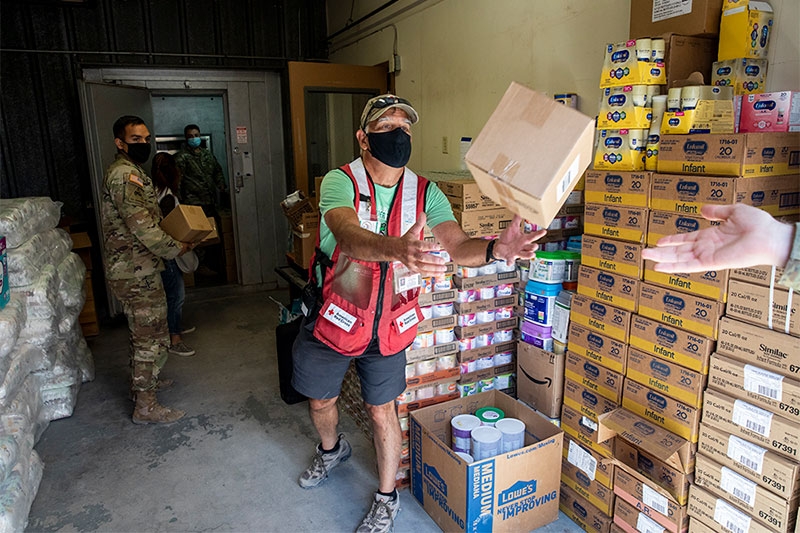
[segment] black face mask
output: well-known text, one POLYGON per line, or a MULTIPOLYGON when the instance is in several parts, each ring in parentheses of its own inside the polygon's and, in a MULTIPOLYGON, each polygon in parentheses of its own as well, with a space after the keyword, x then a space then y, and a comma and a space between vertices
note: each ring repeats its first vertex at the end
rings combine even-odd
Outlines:
POLYGON ((411 136, 405 132, 402 128, 397 128, 391 131, 382 133, 367 133, 371 154, 379 161, 393 168, 401 168, 405 166, 410 158, 411 150, 411 136))
POLYGON ((126 143, 128 148, 127 154, 133 162, 142 165, 149 159, 151 152, 151 143, 126 143))

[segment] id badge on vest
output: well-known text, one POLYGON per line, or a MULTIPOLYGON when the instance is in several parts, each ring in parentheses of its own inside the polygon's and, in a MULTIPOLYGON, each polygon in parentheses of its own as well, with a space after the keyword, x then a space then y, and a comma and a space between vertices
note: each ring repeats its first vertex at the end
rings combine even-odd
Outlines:
POLYGON ((380 234, 380 225, 379 221, 375 220, 365 219, 359 217, 360 226, 364 229, 371 232, 376 234, 380 234))

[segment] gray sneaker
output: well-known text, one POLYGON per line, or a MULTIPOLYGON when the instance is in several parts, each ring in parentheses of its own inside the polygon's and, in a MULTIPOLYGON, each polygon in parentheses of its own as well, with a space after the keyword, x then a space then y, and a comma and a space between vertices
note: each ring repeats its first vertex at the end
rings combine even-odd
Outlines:
POLYGON ((339 449, 337 452, 327 453, 323 453, 321 449, 321 444, 317 446, 311 465, 302 474, 299 479, 299 485, 305 489, 316 487, 327 479, 329 471, 341 463, 346 461, 352 455, 352 448, 348 441, 344 438, 344 433, 338 435, 339 449))
POLYGON ((196 351, 188 346, 184 342, 180 342, 179 344, 171 345, 168 351, 171 355, 172 354, 183 357, 190 357, 195 355, 196 351))
POLYGON ((389 533, 393 531, 394 524, 394 520, 400 510, 399 495, 393 500, 386 496, 375 493, 374 500, 369 511, 357 529, 355 533, 389 533))

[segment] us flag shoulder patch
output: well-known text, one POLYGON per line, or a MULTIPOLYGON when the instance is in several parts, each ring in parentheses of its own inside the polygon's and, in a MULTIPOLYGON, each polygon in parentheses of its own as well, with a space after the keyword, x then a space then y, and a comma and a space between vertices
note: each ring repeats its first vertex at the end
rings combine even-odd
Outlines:
POLYGON ((139 186, 140 187, 144 188, 144 184, 140 176, 132 173, 130 174, 129 175, 129 181, 139 186))

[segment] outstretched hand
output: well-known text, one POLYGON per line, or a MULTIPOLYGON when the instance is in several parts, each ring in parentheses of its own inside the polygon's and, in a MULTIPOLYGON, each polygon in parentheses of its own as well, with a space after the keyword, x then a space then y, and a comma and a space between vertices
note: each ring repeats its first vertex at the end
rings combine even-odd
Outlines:
POLYGON ((655 271, 671 273, 688 273, 731 268, 742 268, 764 264, 782 266, 788 261, 794 227, 780 222, 763 210, 743 204, 725 205, 705 204, 700 211, 703 217, 709 220, 722 222, 716 226, 693 232, 663 237, 657 243, 657 248, 648 248, 643 251, 643 258, 656 262, 655 271))
POLYGON ((524 233, 522 229, 522 219, 519 215, 515 215, 510 225, 500 235, 494 247, 494 256, 505 260, 508 265, 513 264, 516 259, 531 259, 539 247, 535 242, 546 234, 546 230, 541 230, 531 233, 524 233))
POLYGON ((421 240, 421 239, 427 220, 425 213, 421 213, 415 223, 400 239, 400 243, 399 260, 404 264, 412 271, 420 274, 424 277, 439 277, 444 275, 446 271, 445 262, 443 258, 428 253, 440 249, 436 244, 421 240))

